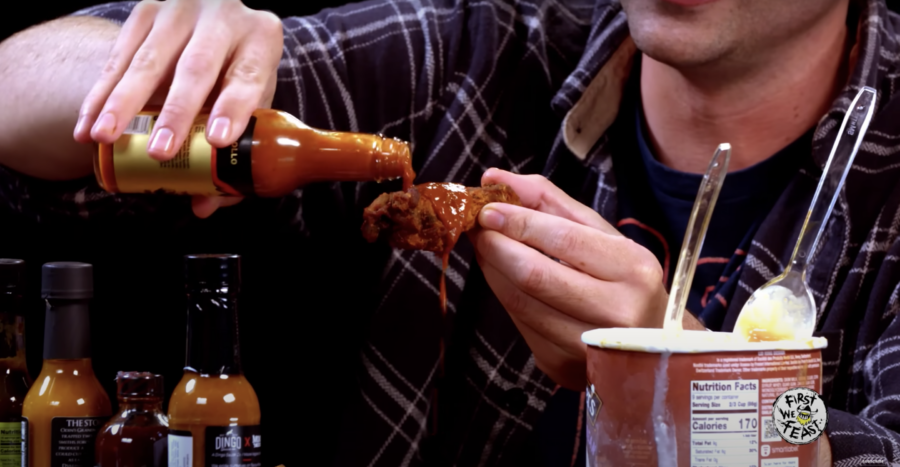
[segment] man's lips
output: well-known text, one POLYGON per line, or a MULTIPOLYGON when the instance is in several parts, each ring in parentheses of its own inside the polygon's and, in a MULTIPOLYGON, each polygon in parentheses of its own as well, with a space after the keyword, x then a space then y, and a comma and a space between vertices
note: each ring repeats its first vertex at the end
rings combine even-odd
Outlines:
POLYGON ((665 0, 663 1, 681 6, 690 7, 713 2, 718 0, 665 0))

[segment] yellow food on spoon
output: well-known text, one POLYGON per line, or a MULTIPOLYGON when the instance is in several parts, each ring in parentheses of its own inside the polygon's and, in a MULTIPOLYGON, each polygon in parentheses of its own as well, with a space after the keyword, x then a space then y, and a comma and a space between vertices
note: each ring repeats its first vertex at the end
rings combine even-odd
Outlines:
POLYGON ((794 296, 790 289, 776 285, 763 289, 762 297, 756 295, 748 301, 741 313, 735 326, 734 332, 750 342, 773 341, 796 340, 794 321, 796 316, 800 316, 805 306, 804 302, 794 296))

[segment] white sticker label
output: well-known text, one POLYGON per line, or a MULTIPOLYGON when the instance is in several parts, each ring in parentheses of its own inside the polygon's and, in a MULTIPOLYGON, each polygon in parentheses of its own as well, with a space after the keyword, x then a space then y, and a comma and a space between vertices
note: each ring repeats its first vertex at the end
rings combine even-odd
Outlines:
POLYGON ((759 467, 759 380, 727 380, 713 381, 704 381, 691 381, 691 467, 726 466, 759 467))
POLYGON ((22 417, 21 426, 22 439, 21 444, 21 467, 28 467, 28 454, 29 424, 27 417, 22 417))
POLYGON ((171 431, 168 436, 168 465, 171 467, 192 467, 193 463, 192 459, 193 455, 193 449, 192 436, 188 434, 174 434, 171 431))
POLYGON ((138 115, 131 120, 123 133, 127 135, 146 135, 150 133, 152 118, 150 115, 138 115))
POLYGON ((763 460, 761 467, 799 467, 799 458, 793 457, 795 458, 791 458, 773 459, 763 460))

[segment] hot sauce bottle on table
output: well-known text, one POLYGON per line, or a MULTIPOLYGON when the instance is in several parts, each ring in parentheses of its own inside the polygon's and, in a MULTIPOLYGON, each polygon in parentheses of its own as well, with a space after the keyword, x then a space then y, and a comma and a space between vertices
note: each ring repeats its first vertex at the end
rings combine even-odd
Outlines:
POLYGON ((261 466, 261 446, 260 409, 256 393, 242 372, 238 334, 237 298, 240 285, 240 257, 236 255, 192 255, 185 258, 186 287, 188 308, 187 350, 184 374, 169 401, 169 467, 261 466))
POLYGON ((156 110, 142 111, 130 122, 121 138, 114 143, 97 145, 94 160, 95 175, 101 187, 113 193, 151 193, 161 191, 176 194, 205 195, 253 195, 261 197, 281 197, 310 182, 325 181, 379 181, 402 178, 406 190, 415 177, 411 164, 411 153, 407 143, 379 135, 326 131, 311 128, 286 112, 268 109, 258 109, 253 114, 245 131, 233 145, 218 149, 211 146, 206 139, 206 125, 209 115, 201 114, 196 118, 190 134, 173 160, 162 162, 152 159, 147 152, 148 142, 158 115, 156 110))
POLYGON ((29 450, 29 465, 33 467, 93 467, 95 459, 95 440, 98 432, 111 416, 111 405, 108 395, 98 381, 92 369, 89 318, 89 302, 93 295, 93 278, 91 264, 59 262, 45 264, 42 269, 42 296, 46 303, 43 365, 39 375, 24 401, 23 414, 28 422, 29 450))
POLYGON ((25 264, 22 260, 8 259, 0 259, 0 325, 2 329, 0 336, 0 409, 0 467, 20 467, 26 465, 23 461, 27 447, 24 436, 27 428, 22 417, 22 404, 32 382, 26 367, 24 332, 24 319, 22 307, 22 290, 24 282, 25 264))
POLYGON ((163 376, 144 372, 119 372, 117 376, 117 396, 119 404, 119 410, 101 430, 96 442, 96 459, 98 467, 163 467, 167 465, 167 445, 168 419, 162 409, 164 393, 163 376))

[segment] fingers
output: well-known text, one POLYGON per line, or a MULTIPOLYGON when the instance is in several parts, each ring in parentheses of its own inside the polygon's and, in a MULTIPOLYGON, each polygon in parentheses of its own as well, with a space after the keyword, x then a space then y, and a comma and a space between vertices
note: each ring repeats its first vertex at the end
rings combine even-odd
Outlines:
POLYGON ((602 218, 597 212, 585 205, 573 199, 544 177, 539 175, 519 175, 493 168, 486 171, 482 178, 482 184, 501 183, 508 185, 516 192, 525 207, 571 220, 580 224, 597 229, 612 235, 623 236, 620 232, 602 218))
POLYGON ((222 18, 221 7, 215 10, 204 12, 191 38, 178 61, 171 87, 150 139, 147 153, 160 160, 168 160, 175 155, 190 133, 195 119, 218 79, 219 73, 232 50, 230 44, 235 40, 230 35, 227 23, 222 18))
POLYGON ((245 130, 253 111, 266 104, 265 99, 282 55, 283 47, 277 47, 273 44, 283 45, 283 32, 281 20, 270 12, 253 12, 257 26, 256 30, 238 45, 222 83, 222 90, 214 106, 209 119, 207 137, 212 146, 223 147, 233 143, 245 130))
POLYGON ((235 205, 239 203, 243 200, 243 197, 232 197, 216 196, 212 197, 202 196, 196 196, 192 198, 192 209, 196 217, 204 219, 210 217, 216 210, 222 207, 226 207, 235 205))
MULTIPOLYGON (((581 272, 557 263, 534 249, 494 231, 482 230, 471 238, 483 263, 498 271, 520 292, 552 308, 567 314, 576 320, 609 326, 613 320, 606 320, 607 315, 615 316, 615 305, 609 302, 608 297, 615 297, 618 289, 615 284, 599 281, 581 272)), ((519 308, 518 295, 509 295, 505 299, 514 310, 519 308)))
MULTIPOLYGON (((636 274, 648 274, 659 268, 658 261, 647 252, 636 251, 636 244, 625 237, 606 233, 563 218, 529 209, 503 203, 494 203, 484 207, 479 215, 479 222, 482 227, 502 233, 505 237, 530 246, 550 256, 564 261, 573 267, 596 278, 609 281, 618 281, 632 277, 636 274), (640 257, 640 261, 636 261, 635 255, 640 257), (641 269, 648 268, 648 272, 641 269)), ((498 240, 498 248, 514 248, 507 242, 498 240)), ((520 251, 524 246, 515 248, 520 251)), ((502 249, 498 254, 507 251, 502 249)))
POLYGON ((89 92, 82 105, 74 133, 75 140, 85 144, 91 142, 91 131, 108 97, 126 72, 136 52, 147 37, 153 27, 158 9, 161 4, 156 2, 141 2, 134 9, 126 22, 125 22, 98 81, 89 92))
POLYGON ((82 107, 74 138, 84 144, 93 141, 110 144, 120 137, 133 117, 153 98, 158 99, 161 84, 171 81, 167 97, 149 139, 148 154, 159 160, 171 160, 188 136, 195 118, 200 113, 214 89, 222 92, 215 101, 207 127, 207 140, 216 147, 224 147, 234 142, 244 130, 255 108, 270 106, 277 77, 277 68, 283 52, 283 28, 280 19, 272 13, 250 10, 237 0, 161 2, 144 1, 138 4, 121 32, 102 77, 89 94, 82 107))
MULTIPOLYGON (((98 142, 111 144, 121 136, 128 123, 146 103, 174 65, 178 56, 185 46, 194 27, 193 16, 188 10, 199 6, 195 2, 183 2, 160 13, 145 41, 135 53, 127 69, 110 94, 91 131, 91 137, 98 142)), ((151 144, 174 145, 174 136, 159 132, 151 139, 151 144)))
POLYGON ((657 278, 662 274, 645 277, 630 275, 616 281, 600 280, 585 273, 560 264, 532 248, 493 230, 483 230, 470 236, 482 261, 499 272, 519 291, 577 320, 591 324, 595 327, 658 327, 661 323, 666 301, 665 289, 657 278))

